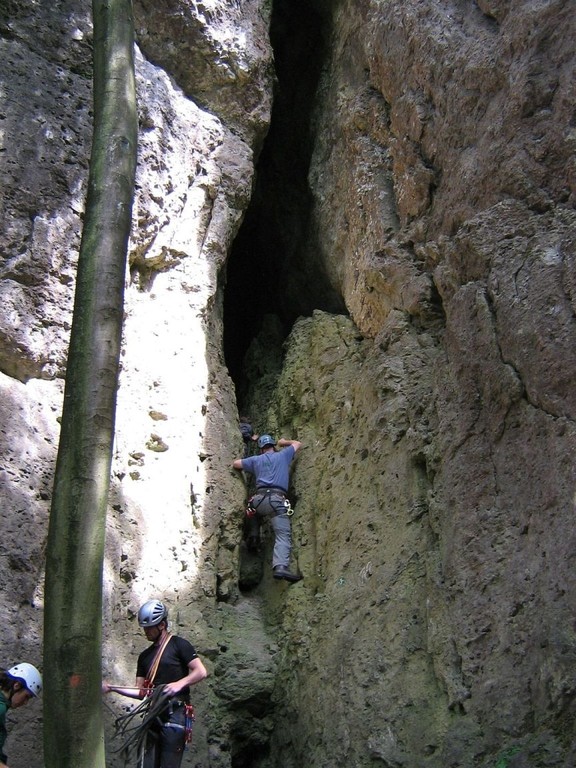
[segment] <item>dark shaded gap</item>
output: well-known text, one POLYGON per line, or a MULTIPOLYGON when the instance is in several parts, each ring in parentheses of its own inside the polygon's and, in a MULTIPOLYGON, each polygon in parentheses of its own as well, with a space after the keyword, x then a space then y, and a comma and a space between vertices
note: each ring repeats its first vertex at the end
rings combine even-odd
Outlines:
POLYGON ((236 387, 238 402, 242 405, 244 357, 253 338, 259 334, 264 315, 277 315, 286 336, 297 317, 309 315, 316 309, 334 312, 346 312, 341 296, 330 284, 323 269, 311 223, 312 197, 308 184, 308 172, 313 149, 312 113, 328 41, 329 19, 317 10, 311 0, 274 0, 270 32, 274 52, 277 81, 275 88, 270 129, 257 165, 254 194, 228 260, 224 298, 224 353, 227 366, 236 387))

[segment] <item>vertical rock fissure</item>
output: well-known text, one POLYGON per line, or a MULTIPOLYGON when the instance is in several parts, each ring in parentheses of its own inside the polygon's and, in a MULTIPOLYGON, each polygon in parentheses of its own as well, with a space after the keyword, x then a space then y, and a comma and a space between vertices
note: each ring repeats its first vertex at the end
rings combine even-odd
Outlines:
POLYGON ((297 317, 310 315, 315 308, 335 312, 346 312, 340 293, 331 286, 319 258, 311 224, 312 198, 308 182, 308 171, 314 142, 313 119, 314 101, 326 49, 328 20, 313 4, 299 0, 274 0, 270 32, 275 59, 276 80, 270 129, 258 161, 253 197, 228 259, 224 303, 224 348, 226 363, 235 383, 240 406, 246 398, 245 356, 251 342, 261 331, 263 318, 272 315, 278 331, 276 343, 280 345, 297 317))

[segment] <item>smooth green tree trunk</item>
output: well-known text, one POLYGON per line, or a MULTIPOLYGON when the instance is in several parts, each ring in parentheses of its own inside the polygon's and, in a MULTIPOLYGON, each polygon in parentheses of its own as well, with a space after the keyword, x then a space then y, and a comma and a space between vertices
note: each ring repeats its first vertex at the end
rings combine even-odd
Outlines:
POLYGON ((104 768, 105 760, 101 689, 102 577, 106 514, 112 452, 122 324, 127 251, 131 220, 137 147, 137 122, 134 70, 134 36, 131 0, 93 0, 94 50, 94 128, 86 207, 79 259, 59 446, 49 526, 46 567, 44 629, 44 744, 46 768, 104 768))

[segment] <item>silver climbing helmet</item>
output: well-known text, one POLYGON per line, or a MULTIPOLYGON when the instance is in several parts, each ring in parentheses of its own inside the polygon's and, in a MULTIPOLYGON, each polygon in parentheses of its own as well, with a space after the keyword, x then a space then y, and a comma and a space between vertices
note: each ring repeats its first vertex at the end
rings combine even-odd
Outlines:
POLYGON ((276 442, 272 436, 268 434, 264 434, 259 437, 257 445, 261 449, 267 446, 275 446, 276 442))
POLYGON ((168 617, 168 611, 165 605, 160 600, 149 600, 141 606, 138 612, 138 622, 140 627, 151 627, 157 625, 163 621, 167 621, 168 617))
POLYGON ((8 675, 20 681, 33 696, 39 696, 42 690, 42 678, 40 672, 32 665, 23 661, 7 670, 8 675))

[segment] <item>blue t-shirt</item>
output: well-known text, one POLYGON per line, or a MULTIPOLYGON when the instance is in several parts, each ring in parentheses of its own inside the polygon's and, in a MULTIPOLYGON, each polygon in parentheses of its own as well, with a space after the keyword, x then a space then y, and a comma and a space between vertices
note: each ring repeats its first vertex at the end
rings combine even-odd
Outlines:
POLYGON ((291 445, 280 451, 268 452, 258 455, 242 459, 242 469, 251 473, 255 476, 255 483, 257 488, 268 487, 280 488, 286 492, 288 490, 290 465, 295 454, 295 448, 291 445))

